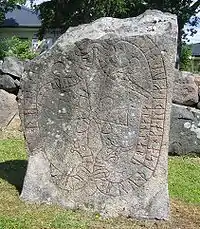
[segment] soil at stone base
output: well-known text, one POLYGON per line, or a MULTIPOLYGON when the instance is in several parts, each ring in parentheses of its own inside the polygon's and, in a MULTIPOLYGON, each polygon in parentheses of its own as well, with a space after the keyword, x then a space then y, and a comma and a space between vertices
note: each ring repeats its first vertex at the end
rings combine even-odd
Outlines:
POLYGON ((200 229, 200 203, 195 205, 183 203, 184 202, 177 201, 173 200, 175 201, 171 201, 171 225, 172 227, 170 228, 179 229, 200 229))
POLYGON ((142 221, 126 220, 122 219, 120 220, 118 219, 116 223, 115 219, 112 224, 108 224, 96 222, 95 224, 90 226, 89 229, 200 229, 200 204, 190 204, 177 200, 171 200, 170 204, 171 206, 171 210, 170 215, 171 215, 168 221, 142 221))

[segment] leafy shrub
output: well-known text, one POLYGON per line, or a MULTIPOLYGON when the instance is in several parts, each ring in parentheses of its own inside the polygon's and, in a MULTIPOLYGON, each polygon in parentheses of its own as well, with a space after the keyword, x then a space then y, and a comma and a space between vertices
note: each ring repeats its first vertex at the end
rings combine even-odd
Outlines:
POLYGON ((37 55, 32 51, 31 50, 31 40, 23 40, 14 36, 13 37, 9 39, 7 38, 1 39, 0 42, 0 59, 2 59, 7 56, 14 56, 22 60, 28 59, 32 59, 37 55))
POLYGON ((185 71, 191 71, 192 61, 191 62, 192 51, 190 46, 185 44, 182 47, 181 51, 180 62, 180 70, 185 71))

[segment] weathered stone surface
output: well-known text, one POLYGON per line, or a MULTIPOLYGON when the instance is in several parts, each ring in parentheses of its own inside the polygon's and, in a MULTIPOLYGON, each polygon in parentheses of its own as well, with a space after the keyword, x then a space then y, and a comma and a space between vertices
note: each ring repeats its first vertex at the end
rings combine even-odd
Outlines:
POLYGON ((13 95, 3 90, 0 90, 0 129, 3 130, 8 130, 6 129, 13 130, 19 130, 20 126, 20 121, 18 113, 18 107, 16 99, 16 96, 13 95))
POLYGON ((2 65, 0 70, 6 74, 9 74, 15 77, 21 78, 22 75, 24 70, 24 66, 23 62, 14 57, 6 57, 5 56, 4 61, 2 65))
POLYGON ((3 62, 4 61, 0 60, 0 72, 1 72, 3 64, 3 62))
POLYGON ((200 109, 200 102, 198 102, 197 107, 197 109, 200 109))
POLYGON ((169 121, 172 92, 172 78, 174 74, 174 66, 177 30, 176 17, 170 14, 164 14, 158 11, 148 11, 141 16, 122 20, 110 18, 102 18, 90 24, 71 28, 59 39, 52 49, 30 62, 22 79, 19 100, 20 112, 29 152, 29 161, 21 198, 28 201, 55 203, 74 209, 79 208, 97 211, 106 218, 121 215, 132 217, 166 219, 168 215, 167 164, 169 121))
POLYGON ((198 87, 199 89, 200 87, 200 74, 193 74, 194 78, 194 81, 198 87))
POLYGON ((14 82, 17 88, 19 89, 20 85, 20 81, 16 79, 15 78, 14 82))
POLYGON ((173 104, 172 107, 171 117, 170 138, 169 150, 170 154, 182 155, 187 154, 194 153, 200 155, 200 111, 194 108, 178 105, 173 104))
POLYGON ((0 75, 0 89, 3 89, 11 93, 17 94, 19 86, 17 86, 14 79, 10 76, 6 74, 2 75, 0 75))
POLYGON ((19 89, 20 83, 20 79, 24 70, 24 66, 23 62, 14 57, 7 57, 4 59, 5 60, 0 62, 0 89, 2 89, 10 93, 17 95, 19 89))
POLYGON ((199 99, 198 92, 198 87, 196 83, 195 84, 195 79, 194 75, 190 72, 184 72, 176 71, 175 77, 174 80, 173 99, 173 103, 182 105, 186 105, 190 106, 195 105, 197 104, 199 99))

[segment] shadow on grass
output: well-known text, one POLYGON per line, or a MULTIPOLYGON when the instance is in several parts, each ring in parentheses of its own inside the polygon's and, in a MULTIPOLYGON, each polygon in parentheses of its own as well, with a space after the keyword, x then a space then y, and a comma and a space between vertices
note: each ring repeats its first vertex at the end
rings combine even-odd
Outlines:
POLYGON ((27 167, 27 161, 25 160, 10 160, 12 161, 7 161, 0 163, 0 178, 1 178, 7 181, 11 184, 15 186, 19 193, 21 193, 22 188, 25 175, 27 167))

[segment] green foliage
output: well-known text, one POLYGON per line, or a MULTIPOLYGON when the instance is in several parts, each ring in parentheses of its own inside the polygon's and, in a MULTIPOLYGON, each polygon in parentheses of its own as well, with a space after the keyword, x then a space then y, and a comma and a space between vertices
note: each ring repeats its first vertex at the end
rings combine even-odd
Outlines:
POLYGON ((17 57, 17 58, 22 60, 29 59, 33 59, 36 55, 35 53, 31 51, 30 46, 31 48, 31 41, 29 40, 23 40, 18 38, 14 36, 15 37, 13 37, 9 39, 1 39, 0 42, 0 59, 2 59, 7 56, 13 56, 17 57))
MULTIPOLYGON (((187 35, 193 35, 197 32, 194 27, 199 24, 200 20, 197 14, 200 10, 200 1, 186 0, 129 0, 63 0, 51 0, 43 3, 37 7, 40 11, 42 22, 42 27, 40 31, 40 38, 42 38, 45 33, 48 29, 55 28, 60 28, 61 32, 65 32, 68 28, 68 27, 90 22, 101 17, 116 17, 120 18, 133 17, 137 16, 143 12, 148 9, 156 9, 160 10, 164 12, 169 12, 177 15, 178 23, 178 45, 177 50, 179 57, 181 52, 181 40, 183 39, 188 40, 187 35), (193 27, 187 29, 187 33, 182 29, 187 22, 193 27)), ((176 63, 177 69, 180 63, 176 63)), ((31 0, 32 4, 34 4, 34 0, 31 0)))
POLYGON ((200 58, 196 57, 198 58, 195 58, 191 61, 193 62, 192 65, 193 65, 192 68, 192 72, 197 73, 199 74, 200 72, 200 58))
POLYGON ((52 0, 47 2, 42 3, 38 8, 40 11, 42 22, 42 28, 41 33, 44 34, 47 29, 52 28, 60 28, 63 32, 70 26, 74 26, 90 22, 101 17, 109 16, 116 17, 120 17, 126 13, 126 4, 124 0, 70 0, 66 1, 62 0, 58 1, 56 0, 52 0))
POLYGON ((191 46, 185 44, 185 45, 182 46, 180 58, 180 70, 185 71, 191 71, 191 67, 192 63, 191 59, 192 53, 191 46))
MULTIPOLYGON (((186 0, 187 1, 177 0, 115 0, 67 0, 69 1, 61 0, 52 0, 47 2, 42 3, 38 8, 40 10, 42 22, 42 29, 41 33, 44 33, 46 29, 51 28, 60 28, 64 31, 70 26, 72 26, 84 23, 88 23, 100 17, 108 16, 121 18, 130 17, 136 16, 142 13, 148 9, 157 9, 165 12, 169 12, 177 15, 178 19, 180 38, 183 34, 182 30, 184 25, 188 22, 192 15, 194 19, 190 22, 195 27, 198 23, 199 18, 194 16, 199 12, 200 1, 186 0)), ((188 32, 194 33, 194 30, 192 30, 188 32)), ((34 5, 34 0, 32 2, 34 5)))

